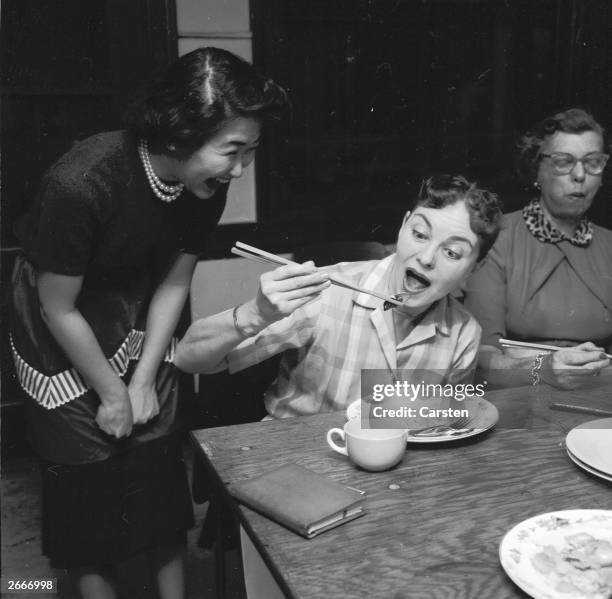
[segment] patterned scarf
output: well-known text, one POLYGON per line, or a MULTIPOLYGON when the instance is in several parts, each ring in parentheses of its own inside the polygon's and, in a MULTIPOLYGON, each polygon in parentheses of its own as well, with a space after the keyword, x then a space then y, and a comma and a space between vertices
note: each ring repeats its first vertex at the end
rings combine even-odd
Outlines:
POLYGON ((531 234, 537 239, 542 242, 555 244, 565 240, 578 247, 585 247, 589 245, 592 239, 593 231, 592 225, 585 217, 581 220, 574 234, 571 238, 567 236, 558 229, 547 218, 542 208, 538 199, 533 199, 528 205, 523 208, 523 217, 527 227, 531 234))

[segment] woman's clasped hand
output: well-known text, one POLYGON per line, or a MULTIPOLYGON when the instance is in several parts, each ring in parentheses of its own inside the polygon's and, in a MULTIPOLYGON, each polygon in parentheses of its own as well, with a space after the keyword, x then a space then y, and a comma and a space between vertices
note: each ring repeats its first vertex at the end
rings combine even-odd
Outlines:
MULTIPOLYGON (((174 365, 175 331, 188 295, 195 266, 224 210, 229 186, 252 164, 266 122, 281 117, 289 105, 285 91, 232 52, 205 46, 178 58, 127 114, 127 129, 99 133, 74 144, 44 175, 36 198, 15 230, 24 253, 17 258, 13 274, 11 337, 17 376, 27 396, 30 439, 43 464, 43 548, 53 567, 68 569, 81 596, 90 599, 117 597, 115 569, 121 561, 141 555, 151 563, 160 599, 184 597, 183 551, 187 531, 193 524, 193 511, 182 452, 185 424, 181 418, 178 371, 174 365)), ((285 303, 300 302, 300 290, 294 298, 279 289, 284 301, 266 301, 265 315, 288 309, 285 303)))

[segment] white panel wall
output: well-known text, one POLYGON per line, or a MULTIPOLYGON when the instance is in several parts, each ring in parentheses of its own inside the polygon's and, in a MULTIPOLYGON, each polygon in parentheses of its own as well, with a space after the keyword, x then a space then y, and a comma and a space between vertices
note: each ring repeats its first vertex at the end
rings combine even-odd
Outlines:
MULTIPOLYGON (((249 13, 249 0, 176 0, 177 11, 178 45, 178 54, 182 55, 202 46, 216 46, 232 52, 252 63, 252 48, 249 13)), ((254 163, 246 169, 240 179, 232 181, 228 193, 228 202, 221 220, 222 224, 256 222, 255 172, 254 163)))
MULTIPOLYGON (((192 321, 227 310, 254 297, 258 289, 260 275, 267 271, 272 270, 275 266, 255 262, 242 258, 198 261, 191 285, 190 298, 191 317, 192 321)), ((196 374, 194 381, 195 390, 198 392, 199 378, 196 374)), ((292 259, 292 254, 283 254, 285 258, 292 259)))
POLYGON ((236 305, 254 297, 258 289, 260 274, 273 269, 275 265, 268 265, 241 258, 231 258, 233 259, 207 260, 198 262, 191 284, 191 312, 193 320, 214 314, 232 308, 236 305))
POLYGON ((237 32, 250 33, 249 7, 248 0, 177 0, 177 25, 179 35, 188 35, 192 33, 200 34, 204 32, 208 33, 223 32, 237 32))

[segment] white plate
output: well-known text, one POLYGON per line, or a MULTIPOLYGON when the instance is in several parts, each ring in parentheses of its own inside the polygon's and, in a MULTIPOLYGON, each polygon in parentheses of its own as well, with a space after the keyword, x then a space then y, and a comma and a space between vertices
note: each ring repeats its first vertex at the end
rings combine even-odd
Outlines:
POLYGON ((568 451, 581 462, 595 470, 612 477, 612 418, 605 418, 584 423, 571 430, 566 437, 565 443, 568 451))
POLYGON ((593 475, 608 481, 612 481, 612 477, 604 473, 589 466, 580 460, 572 454, 570 450, 566 448, 567 454, 574 463, 582 469, 588 472, 593 475))
POLYGON ((522 522, 511 529, 504 537, 500 545, 499 554, 501 565, 513 582, 535 599, 608 599, 612 590, 612 582, 602 587, 597 593, 584 589, 572 592, 556 589, 557 584, 571 580, 584 585, 589 574, 567 565, 569 561, 564 563, 573 578, 566 576, 560 577, 555 571, 546 573, 534 567, 533 558, 541 559, 543 551, 555 550, 559 552, 567 551, 569 547, 568 537, 580 533, 585 533, 598 540, 612 543, 612 510, 567 510, 538 515, 522 522))
MULTIPOLYGON (((497 409, 493 404, 482 398, 466 398, 465 403, 473 420, 467 427, 474 429, 467 432, 457 434, 449 432, 449 434, 438 434, 430 436, 421 435, 417 437, 408 435, 407 440, 410 443, 436 443, 453 441, 468 438, 482 433, 492 428, 497 422, 499 418, 499 414, 497 409)), ((361 418, 361 400, 359 399, 350 404, 346 410, 346 419, 361 418)))

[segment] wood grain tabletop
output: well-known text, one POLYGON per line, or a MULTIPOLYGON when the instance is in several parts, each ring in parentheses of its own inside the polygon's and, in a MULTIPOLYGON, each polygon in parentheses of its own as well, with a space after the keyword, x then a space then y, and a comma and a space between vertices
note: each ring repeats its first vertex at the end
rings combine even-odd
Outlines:
POLYGON ((347 458, 331 450, 324 440, 327 430, 346 421, 344 412, 200 430, 192 433, 201 460, 223 486, 261 474, 291 461, 350 486, 367 492, 364 502, 368 514, 308 541, 244 506, 236 506, 242 523, 287 596, 304 599, 343 597, 353 598, 430 599, 476 598, 493 599, 527 597, 502 570, 498 554, 499 545, 505 533, 518 523, 537 514, 566 509, 612 509, 612 484, 580 470, 566 455, 564 437, 575 426, 598 417, 552 410, 548 406, 553 402, 612 409, 612 388, 604 377, 579 391, 562 391, 543 386, 489 391, 484 397, 498 408, 500 417, 495 428, 474 438, 436 444, 409 444, 401 464, 386 472, 372 473, 356 468, 347 458))

